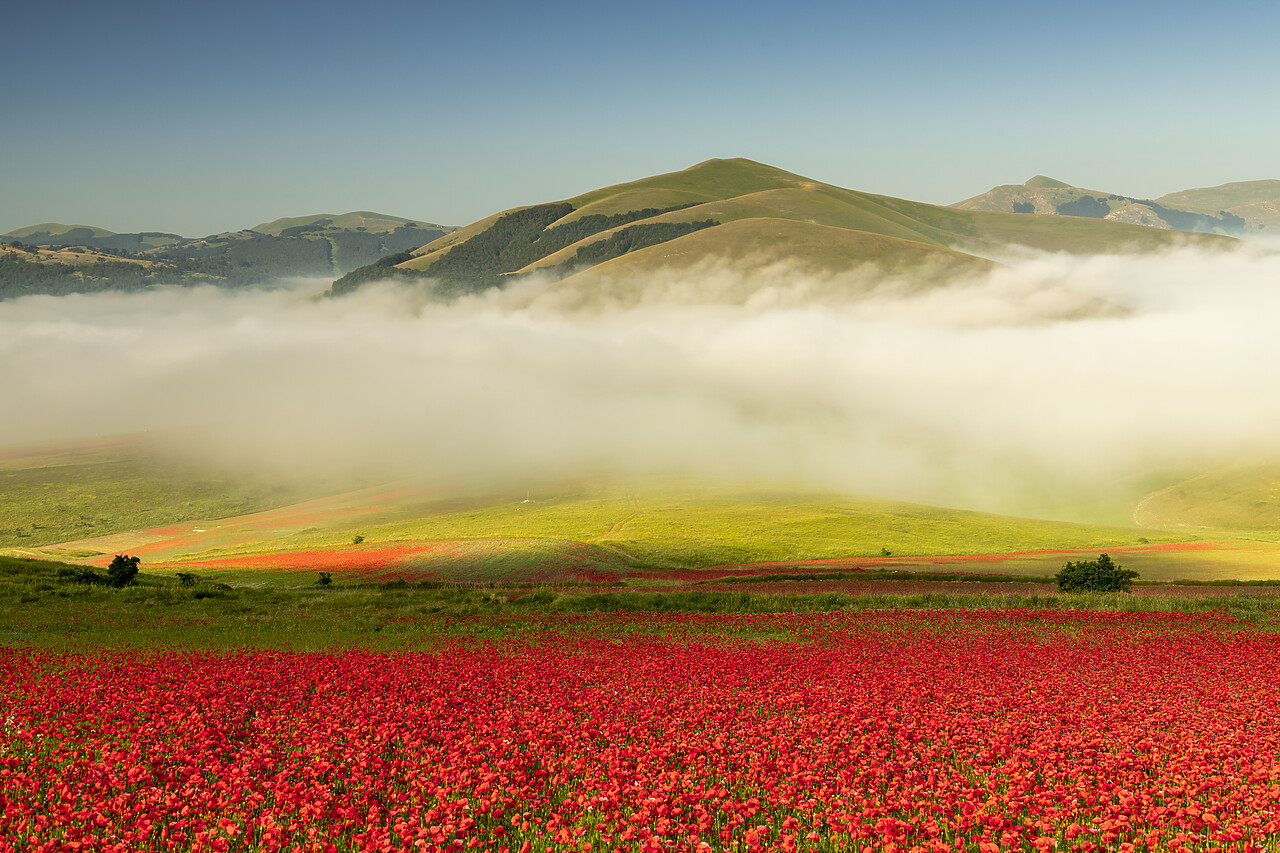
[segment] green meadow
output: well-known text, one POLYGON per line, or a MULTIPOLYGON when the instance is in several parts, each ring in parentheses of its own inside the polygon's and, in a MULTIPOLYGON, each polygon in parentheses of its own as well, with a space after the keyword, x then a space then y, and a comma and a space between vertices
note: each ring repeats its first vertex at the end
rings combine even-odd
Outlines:
POLYGON ((669 591, 617 588, 608 590, 519 586, 403 584, 284 583, 234 586, 200 578, 188 588, 175 576, 141 572, 133 585, 119 590, 67 578, 76 568, 50 561, 0 557, 0 646, 62 650, 126 648, 272 648, 302 650, 353 648, 391 649, 421 647, 446 641, 498 639, 537 630, 576 630, 572 616, 593 613, 727 613, 748 614, 898 609, 1081 609, 1132 612, 1217 613, 1263 627, 1278 627, 1274 599, 1235 592, 1205 597, 1106 595, 1018 595, 881 593, 870 595, 795 592, 782 594, 687 590, 669 591))
MULTIPOLYGON (((570 541, 596 546, 635 563, 656 568, 702 568, 733 563, 873 557, 962 555, 1058 548, 1089 548, 1182 540, 1188 537, 1129 528, 1096 526, 1027 519, 810 491, 710 486, 673 482, 634 486, 603 484, 533 493, 531 500, 514 490, 461 499, 455 496, 394 511, 410 517, 383 521, 335 519, 332 526, 303 531, 271 543, 275 550, 300 550, 347 544, 357 534, 368 544, 416 540, 497 537, 527 540, 570 541)), ((215 553, 248 553, 258 546, 250 545, 215 553)))
POLYGON ((1201 473, 1148 495, 1138 503, 1140 518, 1171 520, 1167 528, 1076 524, 912 504, 805 488, 650 477, 425 489, 407 483, 336 492, 333 484, 271 484, 203 470, 124 442, 9 455, 0 460, 5 500, 0 506, 0 633, 5 645, 48 647, 149 646, 323 648, 352 646, 397 647, 507 631, 513 617, 561 619, 590 612, 747 613, 833 611, 869 608, 1083 608, 1169 612, 1216 612, 1271 625, 1280 573, 1280 547, 1267 511, 1280 469, 1262 464, 1201 473), (372 582, 333 563, 323 584, 321 570, 301 563, 289 569, 185 565, 183 561, 325 552, 352 553, 410 545, 427 546, 404 581, 372 582), (1102 551, 1141 573, 1141 595, 1056 595, 1047 581, 1067 561, 1102 551), (135 584, 120 590, 87 581, 128 537, 151 543, 135 584), (589 581, 559 567, 591 567, 589 581))

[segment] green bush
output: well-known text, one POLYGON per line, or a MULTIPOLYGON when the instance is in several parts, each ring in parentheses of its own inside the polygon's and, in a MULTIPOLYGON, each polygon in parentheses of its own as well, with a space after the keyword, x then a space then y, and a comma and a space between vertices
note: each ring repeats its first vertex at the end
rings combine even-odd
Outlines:
POLYGON ((107 584, 115 588, 122 588, 132 584, 138 572, 139 557, 117 554, 108 568, 106 579, 107 584))
POLYGON ((1133 570, 1126 570, 1114 563, 1107 554, 1102 553, 1097 560, 1073 562, 1068 562, 1054 577, 1061 592, 1129 592, 1139 573, 1133 570))

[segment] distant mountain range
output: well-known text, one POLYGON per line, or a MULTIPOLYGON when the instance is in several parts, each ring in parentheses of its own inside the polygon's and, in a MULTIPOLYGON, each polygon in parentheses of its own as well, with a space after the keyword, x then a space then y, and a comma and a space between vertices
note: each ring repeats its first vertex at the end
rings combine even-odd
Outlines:
POLYGON ((279 219, 239 231, 192 239, 165 232, 115 233, 98 227, 44 223, 0 236, 0 296, 207 283, 235 286, 294 276, 337 276, 329 293, 340 296, 373 281, 390 279, 427 285, 446 298, 501 286, 536 274, 547 292, 570 302, 638 298, 631 283, 640 273, 683 274, 715 268, 747 281, 784 267, 827 277, 851 275, 871 287, 873 277, 893 276, 905 286, 923 287, 990 270, 1013 247, 1082 254, 1157 250, 1178 244, 1231 245, 1231 237, 1280 231, 1280 181, 1259 181, 1188 190, 1148 200, 1083 189, 1040 175, 1020 185, 1007 185, 951 206, 938 206, 840 188, 746 159, 716 159, 679 171, 606 187, 574 197, 500 212, 460 229, 363 211, 279 219))
POLYGON ((0 237, 0 297, 37 293, 70 293, 111 289, 134 290, 159 285, 211 283, 236 286, 298 276, 332 277, 441 237, 453 228, 364 211, 336 215, 324 214, 274 220, 243 230, 194 239, 163 232, 116 233, 96 226, 45 223, 18 229, 0 237))
MULTIPOLYGON (((778 264, 822 275, 869 269, 921 285, 987 270, 1012 246, 1079 253, 1155 250, 1184 243, 1229 245, 1230 238, 1206 233, 1183 233, 1095 216, 1030 216, 1019 195, 998 203, 1017 210, 989 210, 976 203, 944 207, 840 188, 745 159, 710 160, 685 170, 608 187, 565 200, 504 211, 450 233, 424 246, 384 258, 336 280, 330 292, 339 296, 375 280, 425 281, 445 296, 476 292, 534 274, 547 277, 546 288, 572 301, 597 298, 602 292, 625 300, 626 282, 640 273, 705 269, 714 263, 745 277, 776 268, 778 264)), ((1046 187, 1023 187, 1027 191, 1083 193, 1041 178, 1046 187)), ((1203 222, 1225 220, 1204 214, 1203 222)))
POLYGON ((1280 231, 1280 180, 1270 180, 1232 183, 1210 188, 1193 189, 1166 195, 1154 200, 1141 199, 1077 187, 1043 176, 1037 176, 1020 185, 1003 185, 952 206, 961 210, 1075 216, 1182 231, 1216 233, 1237 236, 1260 233, 1270 229, 1280 231))

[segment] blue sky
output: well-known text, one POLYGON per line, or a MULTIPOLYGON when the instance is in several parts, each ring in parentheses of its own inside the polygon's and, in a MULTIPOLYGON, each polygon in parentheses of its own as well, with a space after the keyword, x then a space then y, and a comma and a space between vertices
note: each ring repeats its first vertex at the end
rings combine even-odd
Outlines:
POLYGON ((1023 2, 805 3, 707 2, 581 3, 415 2, 93 3, 71 0, 54 6, 11 4, 0 17, 7 37, 0 64, 7 102, 0 119, 0 232, 43 221, 98 225, 118 231, 165 230, 196 237, 285 216, 364 209, 459 226, 512 206, 568 197, 596 187, 683 168, 711 157, 745 156, 837 185, 937 203, 950 203, 1040 173, 1092 188, 1139 196, 1241 180, 1280 178, 1280 110, 1276 110, 1280 7, 1273 3, 1079 2, 1057 6, 1023 2))

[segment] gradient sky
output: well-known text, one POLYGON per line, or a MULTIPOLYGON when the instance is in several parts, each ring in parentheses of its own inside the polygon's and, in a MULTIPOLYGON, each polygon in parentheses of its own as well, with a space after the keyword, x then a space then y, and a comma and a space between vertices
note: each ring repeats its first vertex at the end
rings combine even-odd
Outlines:
POLYGON ((840 186, 945 204, 1041 173, 1078 185, 1142 197, 1231 181, 1280 178, 1280 110, 1276 110, 1280 6, 1271 2, 1077 2, 1052 6, 1026 2, 781 3, 729 2, 528 3, 468 2, 100 2, 69 2, 9 4, 0 15, 6 36, 0 62, 6 105, 0 113, 0 233, 43 221, 96 225, 117 231, 160 230, 195 236, 242 228, 278 217, 364 209, 457 226, 510 207, 568 197, 593 188, 686 167, 712 157, 744 156, 840 186))

